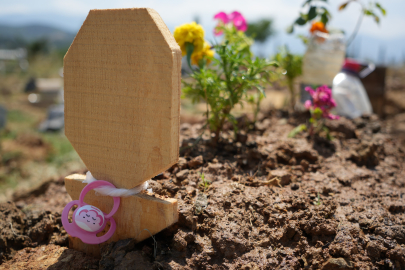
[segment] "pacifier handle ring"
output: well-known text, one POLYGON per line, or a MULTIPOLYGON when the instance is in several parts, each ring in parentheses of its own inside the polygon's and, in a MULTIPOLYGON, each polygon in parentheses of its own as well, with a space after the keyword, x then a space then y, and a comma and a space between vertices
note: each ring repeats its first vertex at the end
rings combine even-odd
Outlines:
POLYGON ((74 200, 74 201, 69 202, 64 208, 62 212, 61 218, 63 226, 67 225, 68 226, 73 223, 71 223, 69 221, 68 216, 69 212, 72 208, 75 205, 79 206, 79 202, 78 200, 74 200))
MULTIPOLYGON (((115 188, 115 186, 109 182, 102 180, 97 180, 86 185, 83 189, 80 194, 79 201, 80 206, 81 206, 85 205, 84 200, 85 195, 89 192, 89 191, 101 186, 110 186, 114 188, 115 188)), ((105 219, 109 219, 110 218, 115 214, 119 207, 120 203, 120 197, 113 197, 114 203, 114 204, 113 208, 109 214, 105 215, 105 219)))

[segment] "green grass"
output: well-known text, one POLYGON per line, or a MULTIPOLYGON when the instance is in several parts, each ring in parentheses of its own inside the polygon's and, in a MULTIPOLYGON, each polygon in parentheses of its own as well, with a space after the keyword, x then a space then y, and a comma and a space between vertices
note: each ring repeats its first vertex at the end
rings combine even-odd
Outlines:
POLYGON ((61 165, 61 164, 66 157, 72 156, 72 153, 76 153, 73 147, 66 137, 63 133, 43 133, 42 135, 45 141, 51 145, 52 149, 50 153, 47 158, 47 162, 50 163, 56 163, 56 165, 61 165))
POLYGON ((10 110, 7 114, 7 122, 14 123, 25 123, 30 124, 36 121, 35 120, 29 113, 21 111, 22 110, 10 110))
POLYGON ((11 139, 11 140, 16 138, 18 134, 17 133, 15 130, 0 130, 0 143, 1 141, 2 140, 11 139))
POLYGON ((19 68, 11 69, 6 73, 0 73, 0 90, 5 89, 8 91, 0 91, 0 103, 8 109, 6 127, 0 131, 0 201, 8 200, 13 191, 17 189, 23 189, 33 187, 49 179, 65 176, 72 172, 85 168, 85 166, 76 152, 68 140, 62 132, 42 133, 38 131, 38 124, 46 118, 46 108, 28 105, 27 94, 23 91, 26 83, 31 77, 42 78, 55 78, 59 77, 59 71, 63 64, 63 58, 64 52, 52 52, 46 55, 39 55, 29 59, 29 70, 21 72, 19 68), (22 135, 26 135, 42 139, 46 146, 32 146, 21 144, 18 138, 22 135), (41 152, 35 147, 44 147, 45 152, 41 152), (36 151, 32 156, 30 150, 36 151))
POLYGON ((8 173, 7 175, 1 174, 0 175, 0 190, 4 190, 7 188, 9 188, 14 189, 18 187, 20 177, 20 173, 16 171, 14 172, 8 173))
POLYGON ((10 161, 19 159, 22 155, 23 154, 19 151, 15 151, 11 152, 6 152, 2 153, 1 160, 1 164, 5 165, 10 162, 10 161))

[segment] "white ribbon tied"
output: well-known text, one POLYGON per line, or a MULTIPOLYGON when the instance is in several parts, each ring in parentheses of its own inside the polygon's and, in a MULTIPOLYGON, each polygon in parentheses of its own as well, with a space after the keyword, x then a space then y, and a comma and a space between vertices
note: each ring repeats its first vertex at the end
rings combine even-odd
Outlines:
MULTIPOLYGON (((94 189, 96 192, 102 195, 116 197, 126 197, 134 195, 139 193, 143 191, 143 190, 147 190, 152 193, 152 189, 147 189, 148 187, 148 181, 145 182, 131 189, 115 188, 108 186, 103 186, 94 189)), ((86 174, 86 179, 82 182, 88 184, 94 181, 98 181, 92 175, 90 171, 89 170, 86 174)))

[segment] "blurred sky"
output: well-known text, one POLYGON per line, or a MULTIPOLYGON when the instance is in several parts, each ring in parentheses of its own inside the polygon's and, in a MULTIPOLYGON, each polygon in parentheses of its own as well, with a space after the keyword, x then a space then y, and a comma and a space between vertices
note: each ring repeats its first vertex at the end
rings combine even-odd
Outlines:
MULTIPOLYGON (((306 49, 294 35, 287 35, 285 31, 286 27, 291 24, 298 15, 303 0, 252 0, 248 1, 228 0, 204 0, 200 1, 172 0, 135 1, 125 0, 82 0, 20 0, 6 1, 2 0, 0 4, 0 23, 5 23, 11 25, 22 25, 32 23, 39 23, 56 27, 75 32, 79 29, 90 9, 122 8, 137 7, 150 7, 155 9, 161 16, 172 32, 176 26, 191 21, 198 16, 206 31, 207 40, 213 40, 212 30, 215 25, 213 15, 219 11, 231 12, 236 10, 242 13, 250 22, 261 18, 270 17, 274 19, 277 35, 269 42, 261 46, 257 46, 256 50, 266 55, 274 52, 277 47, 286 43, 294 52, 303 53, 306 49)), ((357 52, 359 58, 368 58, 378 60, 378 55, 384 54, 385 61, 405 62, 405 52, 405 0, 380 0, 379 2, 385 7, 388 13, 386 17, 382 18, 379 26, 370 18, 365 18, 358 37, 349 51, 357 52)), ((333 16, 330 26, 344 30, 347 34, 351 33, 357 20, 360 9, 359 5, 352 4, 345 10, 339 13, 337 9, 342 0, 329 0, 329 9, 333 16)), ((309 26, 299 28, 295 33, 307 33, 309 26)))

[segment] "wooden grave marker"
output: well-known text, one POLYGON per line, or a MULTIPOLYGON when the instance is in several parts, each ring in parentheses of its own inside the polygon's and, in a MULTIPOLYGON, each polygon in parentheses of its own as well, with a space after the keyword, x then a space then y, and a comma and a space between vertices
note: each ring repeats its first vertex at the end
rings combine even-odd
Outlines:
MULTIPOLYGON (((181 49, 157 12, 149 8, 129 9, 91 10, 64 58, 65 134, 89 170, 96 179, 109 181, 117 187, 129 189, 135 187, 168 168, 177 162, 179 153, 179 128, 181 65, 181 49)), ((144 228, 155 234, 178 220, 177 200, 157 198, 151 195, 138 194, 133 196, 122 198, 119 209, 114 216, 117 226, 116 232, 108 242, 132 237, 139 241, 151 236, 144 228)), ((83 187, 84 175, 72 175, 65 178, 65 184, 67 191, 73 200, 77 200, 83 187)), ((109 196, 96 196, 92 190, 85 198, 85 202, 108 212, 112 209, 113 201, 109 196)), ((70 247, 95 255, 99 254, 99 246, 83 244, 80 239, 70 237, 70 247)))

